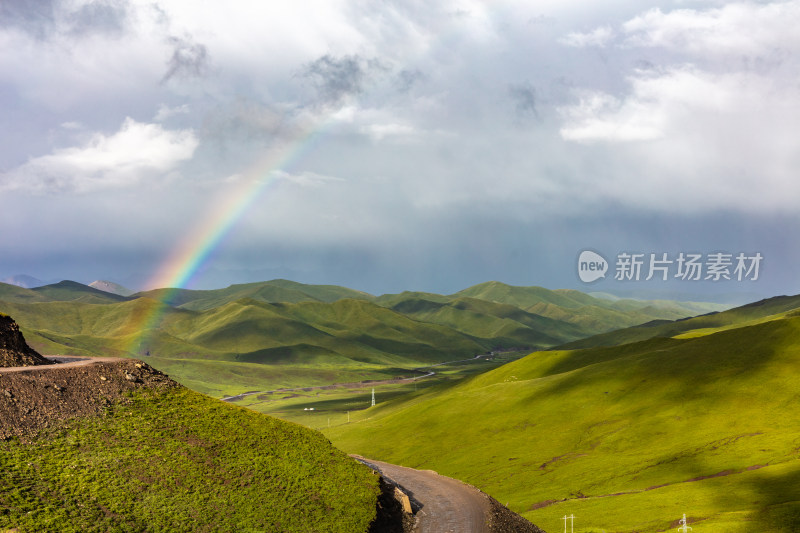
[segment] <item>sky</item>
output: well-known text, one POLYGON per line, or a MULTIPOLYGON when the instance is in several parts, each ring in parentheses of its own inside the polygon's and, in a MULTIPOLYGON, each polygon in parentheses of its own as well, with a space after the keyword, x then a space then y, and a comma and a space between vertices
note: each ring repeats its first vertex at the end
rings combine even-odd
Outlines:
POLYGON ((23 273, 44 280, 111 280, 136 290, 169 284, 201 289, 280 278, 307 283, 339 284, 377 294, 413 290, 449 293, 486 281, 603 292, 766 296, 798 293, 800 169, 800 2, 500 0, 389 1, 337 0, 270 2, 3 0, 0 8, 0 279, 23 273), (587 284, 580 276, 579 254, 589 249, 605 261, 605 276, 587 284), (685 275, 684 258, 701 264, 699 279, 685 275), (641 262, 641 273, 626 267, 630 258, 641 262))

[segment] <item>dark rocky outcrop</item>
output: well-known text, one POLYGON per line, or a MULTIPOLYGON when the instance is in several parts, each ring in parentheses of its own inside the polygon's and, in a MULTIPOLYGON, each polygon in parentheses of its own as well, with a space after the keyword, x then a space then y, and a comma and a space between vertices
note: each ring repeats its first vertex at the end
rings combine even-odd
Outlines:
POLYGON ((10 317, 0 313, 0 367, 6 367, 29 366, 51 364, 51 362, 46 359, 37 352, 28 346, 15 321, 10 317))

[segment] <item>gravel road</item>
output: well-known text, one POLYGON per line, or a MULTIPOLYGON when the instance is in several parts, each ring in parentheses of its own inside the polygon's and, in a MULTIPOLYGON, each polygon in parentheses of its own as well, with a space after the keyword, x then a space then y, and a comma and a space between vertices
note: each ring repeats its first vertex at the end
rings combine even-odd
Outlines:
POLYGON ((419 507, 416 514, 418 521, 414 531, 418 533, 491 533, 488 524, 492 509, 488 497, 476 489, 457 480, 441 475, 429 470, 417 470, 357 456, 353 456, 358 460, 378 471, 386 478, 400 486, 419 507))

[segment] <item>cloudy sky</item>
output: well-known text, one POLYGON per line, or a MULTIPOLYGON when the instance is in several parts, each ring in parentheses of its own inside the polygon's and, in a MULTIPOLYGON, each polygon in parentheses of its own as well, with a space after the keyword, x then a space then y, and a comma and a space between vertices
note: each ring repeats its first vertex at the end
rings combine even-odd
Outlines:
POLYGON ((112 280, 136 289, 146 287, 192 238, 211 244, 199 228, 225 226, 187 284, 198 289, 277 278, 344 285, 376 293, 416 290, 451 292, 485 281, 603 291, 663 290, 771 295, 800 292, 797 276, 800 188, 800 2, 497 0, 390 1, 330 0, 288 2, 117 0, 8 0, 0 5, 0 278, 24 273, 41 279, 112 280), (730 254, 729 279, 692 281, 676 277, 681 252, 699 254, 707 270, 713 253, 730 254), (577 276, 577 258, 587 248, 609 261, 607 277, 587 286, 577 276), (621 253, 644 253, 641 279, 614 280, 621 253), (754 257, 761 254, 757 279, 736 280, 736 256, 754 257), (668 275, 645 282, 650 254, 672 261, 668 275))

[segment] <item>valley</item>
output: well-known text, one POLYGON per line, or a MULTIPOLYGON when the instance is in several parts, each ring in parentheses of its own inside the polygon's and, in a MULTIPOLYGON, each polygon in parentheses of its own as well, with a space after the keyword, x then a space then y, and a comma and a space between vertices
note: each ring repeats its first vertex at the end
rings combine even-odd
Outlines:
POLYGON ((790 531, 799 526, 800 500, 795 481, 800 470, 794 405, 800 379, 795 363, 800 352, 800 298, 778 297, 732 309, 703 303, 602 300, 574 292, 488 283, 451 295, 408 293, 376 297, 344 288, 305 286, 280 280, 213 291, 160 291, 129 296, 110 295, 68 282, 34 291, 0 287, 2 311, 20 318, 20 326, 33 347, 49 354, 135 356, 184 385, 244 411, 264 413, 323 433, 340 451, 398 465, 436 472, 474 485, 546 531, 559 531, 566 515, 576 516, 576 531, 669 531, 685 513, 694 531, 747 531, 755 523, 761 531, 790 531))

